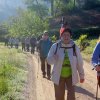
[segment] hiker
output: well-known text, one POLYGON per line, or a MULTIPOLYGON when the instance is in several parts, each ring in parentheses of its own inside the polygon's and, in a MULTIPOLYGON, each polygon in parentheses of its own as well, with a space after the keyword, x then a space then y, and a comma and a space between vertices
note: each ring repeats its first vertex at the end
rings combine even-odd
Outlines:
POLYGON ((19 45, 19 39, 17 38, 15 38, 15 48, 18 49, 19 45))
POLYGON ((31 54, 34 54, 36 43, 36 39, 33 35, 30 40, 31 50, 31 54))
POLYGON ((51 77, 51 65, 50 65, 46 62, 46 57, 47 57, 50 48, 52 44, 51 40, 49 38, 47 30, 46 32, 44 32, 44 34, 42 35, 42 38, 40 40, 38 44, 39 52, 40 52, 40 60, 41 60, 41 70, 42 70, 43 78, 46 78, 46 73, 47 73, 47 79, 50 80, 51 77), (46 63, 46 66, 45 66, 45 63, 46 63), (46 72, 46 69, 47 69, 47 72, 46 72), (46 67, 48 67, 46 68, 46 67))
POLYGON ((70 28, 70 27, 68 23, 65 18, 66 17, 62 17, 61 22, 61 27, 60 31, 61 31, 65 28, 68 29, 66 28, 70 28))
POLYGON ((92 60, 91 58, 92 62, 91 60, 93 67, 94 67, 93 70, 94 68, 97 72, 97 85, 96 96, 96 100, 98 100, 98 86, 100 89, 100 38, 99 41, 96 45, 93 52, 92 56, 92 60))
POLYGON ((21 40, 22 47, 22 51, 25 51, 25 38, 24 36, 21 40))
POLYGON ((15 42, 13 37, 10 37, 9 42, 11 48, 13 48, 15 42))
POLYGON ((39 42, 42 38, 43 34, 37 37, 36 47, 36 51, 39 52, 39 42))
POLYGON ((30 37, 28 37, 25 39, 25 43, 26 51, 29 52, 30 48, 30 37))
POLYGON ((60 29, 60 40, 52 45, 52 47, 51 47, 47 57, 47 62, 52 65, 54 65, 52 73, 52 81, 54 82, 55 96, 55 100, 65 100, 65 86, 67 86, 67 100, 75 100, 75 92, 74 85, 79 82, 78 76, 79 74, 80 82, 81 83, 85 82, 84 81, 84 76, 83 61, 81 56, 80 51, 78 47, 71 38, 72 33, 70 29, 68 28, 63 28, 62 32, 60 29))
POLYGON ((9 47, 8 46, 9 38, 7 37, 5 37, 5 46, 9 47))
POLYGON ((96 71, 100 71, 100 40, 96 45, 94 51, 93 50, 92 60, 92 64, 94 68, 96 71))

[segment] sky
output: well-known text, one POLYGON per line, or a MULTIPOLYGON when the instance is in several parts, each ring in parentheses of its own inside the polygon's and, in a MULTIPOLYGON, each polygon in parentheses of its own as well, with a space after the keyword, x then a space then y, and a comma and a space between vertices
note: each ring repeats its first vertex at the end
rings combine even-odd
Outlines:
POLYGON ((24 8, 25 6, 23 1, 21 0, 0 0, 0 21, 6 20, 8 17, 14 15, 16 11, 16 9, 20 7, 20 8, 24 8))
MULTIPOLYGON (((0 0, 0 22, 2 22, 9 18, 10 16, 12 16, 16 14, 16 9, 18 9, 18 8, 25 8, 24 0, 0 0)), ((41 2, 41 3, 43 3, 48 6, 47 7, 50 7, 50 4, 48 2, 41 2)), ((40 2, 40 1, 39 2, 40 2)))

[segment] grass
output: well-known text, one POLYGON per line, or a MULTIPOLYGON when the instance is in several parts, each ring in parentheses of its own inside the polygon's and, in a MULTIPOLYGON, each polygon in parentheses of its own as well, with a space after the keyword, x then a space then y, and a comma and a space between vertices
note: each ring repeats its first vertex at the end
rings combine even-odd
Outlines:
POLYGON ((21 52, 21 50, 11 49, 5 47, 2 45, 4 44, 0 45, 0 100, 23 100, 24 96, 23 98, 22 91, 23 91, 27 76, 27 59, 26 55, 21 52))

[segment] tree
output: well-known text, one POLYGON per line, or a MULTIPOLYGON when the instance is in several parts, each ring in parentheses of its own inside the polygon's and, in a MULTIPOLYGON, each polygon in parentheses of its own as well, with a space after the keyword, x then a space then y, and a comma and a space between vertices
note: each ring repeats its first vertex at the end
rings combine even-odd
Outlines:
POLYGON ((44 17, 48 16, 48 8, 44 5, 38 2, 42 0, 37 1, 39 0, 25 0, 26 4, 28 9, 34 12, 36 12, 37 15, 43 19, 44 17))
POLYGON ((100 0, 85 0, 84 3, 85 1, 84 5, 85 3, 84 8, 87 9, 91 9, 95 8, 100 7, 100 0))
POLYGON ((41 33, 46 29, 48 29, 48 20, 46 19, 42 19, 35 13, 37 12, 32 12, 29 10, 27 11, 20 12, 19 16, 12 18, 11 19, 11 23, 10 21, 11 25, 9 27, 9 31, 10 35, 15 36, 13 37, 26 36, 32 36, 30 35, 35 34, 35 36, 41 33))
POLYGON ((54 16, 54 0, 51 0, 51 15, 54 16))

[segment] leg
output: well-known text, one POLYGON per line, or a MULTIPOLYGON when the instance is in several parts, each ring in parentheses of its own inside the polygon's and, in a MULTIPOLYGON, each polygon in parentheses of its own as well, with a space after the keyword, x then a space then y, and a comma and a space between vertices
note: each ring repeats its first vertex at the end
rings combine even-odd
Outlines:
POLYGON ((28 53, 29 51, 29 45, 28 43, 27 47, 28 53))
POLYGON ((44 78, 46 74, 45 69, 45 59, 41 57, 40 56, 41 64, 41 69, 43 76, 44 78))
MULTIPOLYGON (((65 100, 65 79, 64 78, 60 78, 60 80, 59 85, 54 84, 55 94, 55 100, 65 100)), ((70 98, 70 100, 71 100, 71 99, 70 98)))
POLYGON ((22 52, 24 48, 23 46, 23 42, 22 44, 22 52))
POLYGON ((67 96, 67 100, 75 100, 75 90, 73 85, 72 84, 72 76, 68 78, 66 78, 67 91, 68 89, 67 96))
POLYGON ((26 47, 25 43, 24 42, 23 46, 24 52, 26 47))
POLYGON ((49 80, 51 77, 51 64, 50 66, 47 62, 47 74, 49 80))
POLYGON ((33 54, 33 45, 31 43, 31 54, 33 54))

